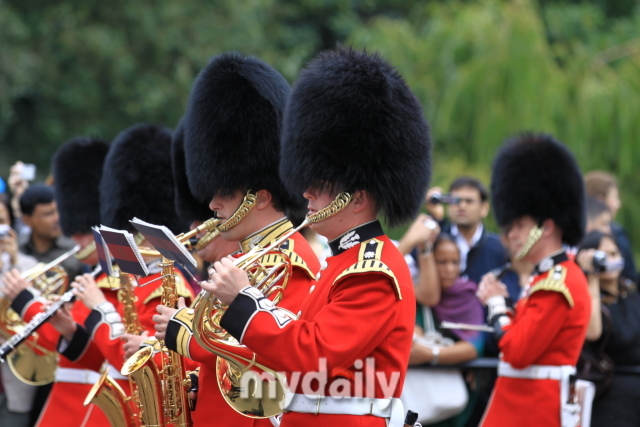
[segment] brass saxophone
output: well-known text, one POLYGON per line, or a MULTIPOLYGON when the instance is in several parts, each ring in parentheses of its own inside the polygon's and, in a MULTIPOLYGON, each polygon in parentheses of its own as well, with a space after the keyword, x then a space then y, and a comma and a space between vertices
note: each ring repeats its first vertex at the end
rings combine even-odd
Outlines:
MULTIPOLYGON (((129 380, 131 387, 131 396, 127 396, 120 386, 107 373, 106 368, 100 379, 94 385, 84 401, 85 406, 91 403, 96 404, 108 418, 112 427, 136 427, 144 425, 141 418, 139 393, 131 378, 129 380)), ((139 335, 144 329, 140 322, 135 304, 137 300, 133 287, 130 275, 120 271, 120 288, 117 295, 118 301, 123 305, 123 320, 125 327, 125 333, 139 335)))
MULTIPOLYGON (((150 346, 140 350, 128 359, 120 372, 124 375, 129 375, 136 384, 140 395, 139 400, 141 405, 142 419, 145 426, 163 427, 171 424, 176 427, 192 427, 191 411, 188 402, 188 394, 186 386, 186 374, 182 358, 178 353, 169 350, 162 341, 160 342, 162 367, 158 368, 153 357, 153 350, 150 346)), ((161 262, 163 294, 161 300, 163 305, 169 307, 176 307, 178 297, 176 288, 174 262, 163 257, 161 262)))

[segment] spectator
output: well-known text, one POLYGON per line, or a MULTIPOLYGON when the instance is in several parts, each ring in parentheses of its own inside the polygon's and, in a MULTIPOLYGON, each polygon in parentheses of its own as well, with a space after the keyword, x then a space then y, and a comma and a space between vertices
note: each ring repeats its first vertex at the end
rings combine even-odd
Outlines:
POLYGON ((611 226, 611 231, 624 258, 625 262, 624 268, 621 274, 622 277, 629 279, 635 283, 638 283, 638 273, 636 269, 631 242, 627 234, 621 225, 615 222, 616 215, 621 205, 616 177, 606 172, 600 171, 590 171, 584 177, 587 196, 598 199, 609 207, 612 219, 611 226))
MULTIPOLYGON (((19 380, 10 369, 7 363, 1 363, 0 370, 4 394, 0 393, 0 427, 25 427, 29 425, 29 413, 32 409, 36 388, 26 384, 19 380)), ((22 254, 18 251, 17 236, 15 231, 10 227, 8 236, 0 239, 0 280, 9 269, 16 269, 21 272, 25 271, 36 265, 37 261, 32 257, 22 254)), ((0 194, 0 226, 12 226, 12 212, 8 199, 5 194, 0 194)), ((0 343, 4 342, 4 337, 0 334, 0 343)), ((4 294, 0 290, 0 298, 4 294)))
MULTIPOLYGON (((640 297, 634 283, 620 275, 622 255, 613 236, 594 231, 586 236, 578 247, 577 263, 588 273, 590 288, 599 287, 601 304, 606 306, 610 314, 611 326, 603 319, 599 304, 593 304, 588 337, 596 342, 586 344, 598 349, 601 340, 608 339, 603 351, 613 360, 616 367, 640 365, 640 297), (608 269, 603 272, 594 271, 593 258, 595 250, 606 252, 608 269)), ((636 405, 640 397, 640 376, 615 372, 610 390, 596 399, 593 404, 591 426, 596 427, 605 426, 628 427, 640 425, 640 408, 636 405)))
MULTIPOLYGON (((440 234, 433 244, 433 256, 427 257, 425 262, 421 263, 422 271, 431 272, 436 279, 431 281, 421 281, 418 285, 416 290, 427 287, 438 288, 439 300, 432 308, 432 313, 436 324, 445 321, 478 325, 484 323, 484 315, 482 306, 476 296, 477 285, 465 278, 460 276, 460 252, 453 238, 445 234, 440 234)), ((413 365, 428 363, 442 365, 452 365, 467 362, 478 357, 483 352, 483 339, 482 334, 472 331, 454 330, 438 330, 446 337, 455 341, 452 346, 441 348, 437 354, 430 348, 415 342, 411 351, 409 363, 413 365)), ((460 414, 449 420, 439 422, 437 426, 464 425, 475 405, 476 395, 471 389, 475 388, 468 383, 469 401, 466 409, 460 414)), ((419 306, 417 312, 417 326, 416 331, 419 335, 425 325, 424 310, 419 306)), ((473 381, 473 376, 467 376, 468 381, 473 381)), ((425 289, 422 293, 434 293, 425 289)))
POLYGON ((612 234, 611 224, 613 220, 612 212, 606 204, 598 199, 593 197, 587 197, 586 201, 587 219, 587 223, 586 232, 589 233, 592 231, 597 230, 605 234, 612 234))
MULTIPOLYGON (((62 236, 53 188, 45 185, 37 184, 31 186, 25 190, 20 199, 20 206, 23 222, 30 227, 31 232, 20 246, 20 251, 33 257, 40 262, 50 262, 75 246, 74 242, 62 236)), ((62 265, 71 279, 81 274, 82 264, 73 257, 69 257, 62 265)))
POLYGON ((18 160, 10 169, 10 175, 8 179, 8 186, 12 196, 10 201, 10 205, 13 218, 12 226, 18 234, 19 238, 29 233, 29 228, 22 221, 22 216, 20 208, 20 198, 29 185, 29 181, 22 178, 22 168, 24 163, 18 160))
POLYGON ((488 191, 480 181, 471 177, 459 177, 449 187, 449 193, 456 202, 448 205, 449 220, 445 220, 442 204, 432 202, 432 196, 442 191, 438 188, 432 188, 427 194, 427 211, 439 222, 442 229, 453 237, 460 251, 460 269, 471 281, 478 283, 484 274, 492 270, 503 266, 507 261, 506 252, 498 236, 485 230, 483 220, 489 213, 488 191))

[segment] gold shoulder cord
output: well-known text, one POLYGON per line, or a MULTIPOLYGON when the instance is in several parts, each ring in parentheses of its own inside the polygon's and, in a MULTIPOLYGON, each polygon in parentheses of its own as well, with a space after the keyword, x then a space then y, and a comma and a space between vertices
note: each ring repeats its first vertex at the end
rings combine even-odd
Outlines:
POLYGON ((229 230, 235 226, 243 219, 244 219, 249 212, 254 206, 257 199, 257 195, 252 193, 249 191, 245 196, 242 203, 234 213, 231 217, 218 226, 218 231, 225 232, 229 230))

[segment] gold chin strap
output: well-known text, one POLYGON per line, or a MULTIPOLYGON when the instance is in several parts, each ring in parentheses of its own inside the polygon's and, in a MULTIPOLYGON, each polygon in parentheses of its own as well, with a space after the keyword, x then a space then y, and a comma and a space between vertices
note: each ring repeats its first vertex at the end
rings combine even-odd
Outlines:
POLYGON ((242 203, 234 213, 234 214, 216 228, 221 232, 225 232, 229 230, 235 226, 243 219, 244 219, 249 212, 254 206, 257 199, 257 195, 252 193, 248 191, 244 198, 242 203))
POLYGON ((350 203, 352 199, 352 194, 345 192, 340 192, 336 197, 329 205, 317 212, 311 215, 307 216, 308 223, 316 223, 324 220, 336 214, 346 207, 350 203))
POLYGON ((75 254, 75 258, 79 260, 80 261, 82 261, 86 259, 93 254, 96 250, 96 245, 95 241, 93 241, 77 253, 75 254))
POLYGON ((520 260, 526 256, 534 245, 536 244, 541 237, 543 233, 543 228, 539 227, 538 225, 534 225, 531 229, 528 236, 526 241, 521 249, 514 257, 516 260, 520 260))

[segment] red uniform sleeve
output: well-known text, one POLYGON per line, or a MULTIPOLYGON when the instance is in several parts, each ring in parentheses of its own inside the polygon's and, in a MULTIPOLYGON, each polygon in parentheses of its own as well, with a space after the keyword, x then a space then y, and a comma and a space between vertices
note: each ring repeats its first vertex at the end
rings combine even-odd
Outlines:
POLYGON ((505 334, 498 344, 503 354, 503 359, 517 369, 526 368, 538 360, 556 338, 563 326, 571 308, 562 294, 554 291, 538 291, 529 296, 527 301, 526 312, 520 316, 516 315, 514 321, 506 330, 505 334))
POLYGON ((310 320, 283 321, 277 318, 276 310, 255 297, 255 289, 245 288, 232 303, 222 321, 221 325, 259 355, 259 362, 276 370, 286 372, 308 372, 317 370, 320 358, 325 358, 329 372, 336 368, 349 367, 357 360, 369 355, 393 329, 396 323, 397 297, 390 279, 380 274, 350 275, 334 286, 329 295, 330 301, 310 320))

